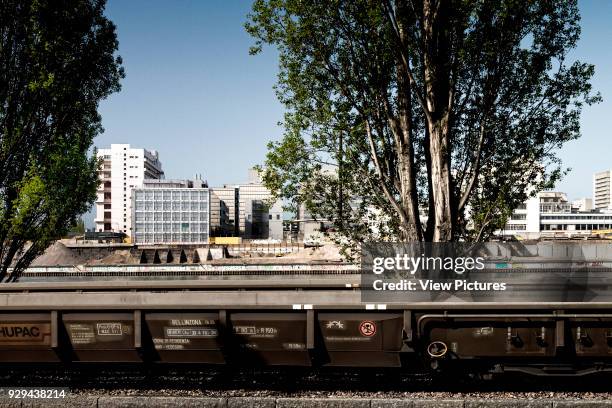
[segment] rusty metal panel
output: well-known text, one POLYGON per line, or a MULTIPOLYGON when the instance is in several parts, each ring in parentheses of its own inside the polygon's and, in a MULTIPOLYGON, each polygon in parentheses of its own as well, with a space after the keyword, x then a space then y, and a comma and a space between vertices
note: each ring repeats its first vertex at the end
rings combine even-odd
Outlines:
POLYGON ((0 362, 25 362, 48 361, 53 362, 60 360, 53 349, 54 326, 51 313, 15 313, 13 314, 0 314, 0 362))
POLYGON ((307 313, 232 313, 230 317, 234 343, 233 345, 243 357, 250 363, 277 365, 311 365, 310 356, 307 347, 308 340, 307 331, 307 313))
POLYGON ((612 319, 608 318, 583 318, 575 319, 571 318, 568 322, 570 328, 571 338, 571 342, 574 346, 576 355, 580 357, 612 357, 612 319))
POLYGON ((399 355, 402 344, 403 315, 398 313, 320 313, 318 317, 319 327, 328 356, 328 366, 379 367, 397 367, 401 365, 399 355))
POLYGON ((522 356, 541 357, 555 356, 556 322, 551 318, 490 318, 453 318, 445 319, 437 318, 427 319, 422 322, 423 334, 427 344, 441 344, 445 350, 439 351, 440 346, 435 348, 443 355, 436 355, 436 351, 429 355, 433 357, 450 357, 467 358, 490 357, 518 357, 522 356))
POLYGON ((79 361, 141 361, 136 348, 135 339, 136 329, 135 331, 134 313, 69 313, 62 316, 63 322, 75 355, 79 361))
POLYGON ((151 313, 144 316, 156 352, 160 360, 166 362, 194 362, 214 364, 220 364, 225 362, 222 351, 222 342, 220 332, 219 313, 151 313))

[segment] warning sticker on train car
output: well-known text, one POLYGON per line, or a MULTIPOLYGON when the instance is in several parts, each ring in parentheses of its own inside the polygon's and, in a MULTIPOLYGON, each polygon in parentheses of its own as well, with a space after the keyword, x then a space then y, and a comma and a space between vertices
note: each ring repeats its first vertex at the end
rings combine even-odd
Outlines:
POLYGON ((362 336, 367 337, 371 337, 375 335, 377 330, 376 325, 373 321, 367 320, 360 322, 359 329, 359 331, 362 336))

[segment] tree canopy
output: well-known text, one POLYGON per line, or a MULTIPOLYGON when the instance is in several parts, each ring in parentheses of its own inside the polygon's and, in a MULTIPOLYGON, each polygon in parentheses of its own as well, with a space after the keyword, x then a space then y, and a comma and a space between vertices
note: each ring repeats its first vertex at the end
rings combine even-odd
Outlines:
POLYGON ((265 44, 278 48, 280 71, 276 93, 287 109, 284 121, 285 134, 280 142, 271 143, 263 170, 263 182, 294 208, 303 204, 313 216, 333 222, 338 231, 355 243, 375 239, 422 241, 483 240, 505 223, 510 212, 532 192, 551 186, 564 172, 556 153, 565 142, 580 137, 579 117, 583 106, 600 100, 589 82, 594 73, 593 65, 568 59, 568 52, 576 46, 580 33, 577 1, 391 0, 322 1, 318 0, 255 0, 245 28, 257 40, 250 52, 259 53, 265 44))
POLYGON ((105 0, 5 0, 0 3, 0 281, 8 276, 10 280, 16 279, 21 271, 55 239, 64 235, 93 202, 96 196, 98 162, 91 149, 94 137, 102 131, 98 105, 101 100, 120 89, 120 80, 123 76, 120 57, 115 55, 118 45, 114 24, 103 15, 105 0))

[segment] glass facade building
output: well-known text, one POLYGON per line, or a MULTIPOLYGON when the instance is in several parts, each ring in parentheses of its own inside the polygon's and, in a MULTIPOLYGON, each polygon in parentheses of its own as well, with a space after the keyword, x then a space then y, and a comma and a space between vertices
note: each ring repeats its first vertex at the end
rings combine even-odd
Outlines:
POLYGON ((134 230, 133 239, 135 244, 208 244, 209 240, 210 220, 210 194, 208 188, 167 188, 161 186, 154 188, 138 188, 134 190, 132 196, 133 222, 134 230))

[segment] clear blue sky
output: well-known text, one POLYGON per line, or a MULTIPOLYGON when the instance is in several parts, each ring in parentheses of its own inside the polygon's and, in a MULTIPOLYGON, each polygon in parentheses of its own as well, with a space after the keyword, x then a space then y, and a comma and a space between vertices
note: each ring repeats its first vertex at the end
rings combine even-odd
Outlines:
MULTIPOLYGON (((252 42, 243 27, 251 2, 242 0, 223 1, 219 0, 109 0, 106 14, 118 25, 119 53, 123 58, 126 75, 121 92, 112 96, 100 105, 106 132, 95 140, 96 147, 106 147, 111 143, 129 143, 135 146, 159 150, 167 178, 187 178, 202 172, 212 185, 245 181, 248 167, 263 161, 268 141, 280 138, 283 130, 276 124, 282 119, 283 107, 277 102, 273 88, 277 72, 277 53, 269 48, 259 56, 248 56, 248 49, 252 42)), ((583 138, 567 145, 561 153, 565 165, 572 168, 572 172, 557 186, 557 190, 566 191, 572 199, 591 195, 591 177, 593 172, 612 167, 612 137, 610 121, 612 114, 612 1, 586 0, 580 2, 582 14, 582 39, 573 56, 597 65, 594 85, 603 95, 604 103, 584 109, 582 121, 583 138)))
POLYGON ((280 138, 283 130, 276 124, 282 119, 283 109, 277 101, 273 88, 277 72, 277 55, 272 49, 260 56, 249 56, 248 50, 253 41, 243 28, 251 1, 191 0, 108 0, 106 14, 116 24, 119 43, 119 55, 123 57, 126 76, 122 83, 122 89, 100 105, 105 132, 95 140, 96 147, 106 147, 112 143, 129 143, 134 146, 158 150, 167 178, 189 178, 199 172, 213 185, 246 181, 248 168, 263 161, 268 140, 280 138))

